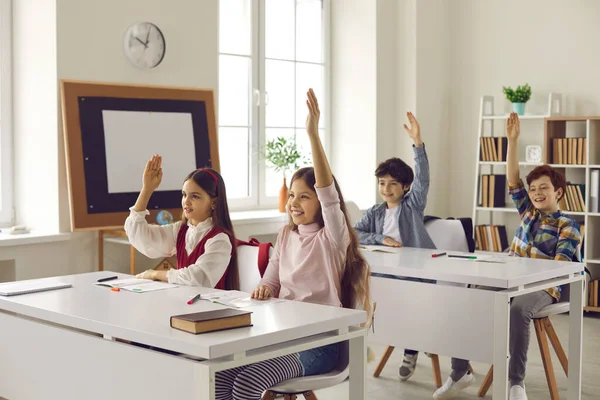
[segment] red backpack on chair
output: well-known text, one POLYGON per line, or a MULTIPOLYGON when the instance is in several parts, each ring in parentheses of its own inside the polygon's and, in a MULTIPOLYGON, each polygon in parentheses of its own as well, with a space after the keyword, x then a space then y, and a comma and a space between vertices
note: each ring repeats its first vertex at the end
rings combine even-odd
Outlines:
POLYGON ((240 278, 240 291, 252 292, 258 284, 263 276, 268 265, 272 246, 272 242, 260 243, 256 238, 251 238, 247 241, 236 239, 237 252, 238 258, 238 267, 240 278), (250 247, 244 248, 246 246, 250 247))

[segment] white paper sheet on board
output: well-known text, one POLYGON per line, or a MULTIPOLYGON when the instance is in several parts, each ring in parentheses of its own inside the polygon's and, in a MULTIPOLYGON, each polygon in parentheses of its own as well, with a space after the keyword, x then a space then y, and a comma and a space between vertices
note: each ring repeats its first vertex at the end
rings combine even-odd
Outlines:
POLYGON ((150 112, 102 110, 106 152, 108 187, 109 193, 137 192, 141 190, 143 172, 146 164, 153 154, 161 154, 163 162, 163 175, 162 182, 158 190, 162 191, 171 190, 181 190, 184 178, 196 168, 194 139, 191 113, 150 112))

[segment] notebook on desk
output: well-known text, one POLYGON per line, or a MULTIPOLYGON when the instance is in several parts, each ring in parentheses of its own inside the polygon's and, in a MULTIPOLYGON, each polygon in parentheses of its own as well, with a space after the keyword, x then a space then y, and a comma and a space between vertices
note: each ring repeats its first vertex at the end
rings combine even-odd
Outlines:
POLYGON ((72 284, 57 282, 33 281, 18 281, 14 282, 0 283, 0 295, 5 296, 10 296, 28 294, 60 289, 68 288, 72 287, 72 284))

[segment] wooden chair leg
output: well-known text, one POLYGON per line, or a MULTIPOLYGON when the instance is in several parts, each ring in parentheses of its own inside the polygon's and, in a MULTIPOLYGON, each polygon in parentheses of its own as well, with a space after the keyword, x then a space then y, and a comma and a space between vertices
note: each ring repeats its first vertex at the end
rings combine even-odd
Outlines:
POLYGON ((545 328, 549 339, 555 351, 560 362, 564 372, 567 377, 568 375, 568 360, 566 355, 557 335, 549 318, 542 319, 545 328))
POLYGON ((534 322, 536 334, 544 367, 550 393, 551 400, 559 400, 559 395, 551 359, 550 351, 549 349, 547 335, 544 322, 538 319, 534 319, 534 322))
POLYGON ((284 400, 296 400, 297 398, 298 397, 294 394, 287 394, 285 395, 284 396, 284 400))
POLYGON ((489 370, 477 393, 478 397, 485 397, 488 391, 492 384, 493 380, 493 365, 492 365, 489 370))
POLYGON ((432 354, 430 355, 431 361, 434 380, 436 387, 440 388, 442 385, 442 380, 440 368, 439 358, 437 354, 432 354))
POLYGON ((276 398, 276 394, 270 391, 267 391, 263 394, 262 399, 263 400, 274 400, 276 398))
POLYGON ((474 371, 471 364, 469 363, 468 373, 473 374, 474 371))
POLYGON ((388 346, 385 351, 385 352, 377 366, 373 374, 374 377, 379 377, 379 376, 386 364, 389 358, 394 350, 394 346, 388 346))
POLYGON ((317 396, 315 395, 313 391, 310 391, 303 393, 303 396, 305 400, 318 400, 317 396))

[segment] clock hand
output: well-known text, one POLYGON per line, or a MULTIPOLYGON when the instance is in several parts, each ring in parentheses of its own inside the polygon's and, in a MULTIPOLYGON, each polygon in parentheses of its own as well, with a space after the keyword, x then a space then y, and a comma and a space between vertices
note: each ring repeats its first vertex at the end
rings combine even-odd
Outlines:
POLYGON ((148 47, 147 44, 148 43, 145 43, 142 41, 137 37, 134 38, 139 42, 146 48, 148 47))
POLYGON ((147 46, 149 38, 150 33, 152 26, 149 26, 148 31, 146 36, 145 45, 147 46))

